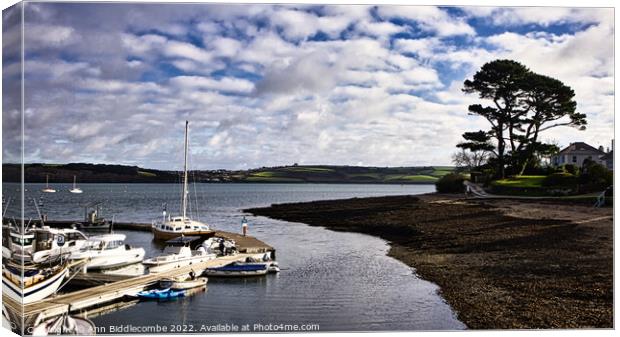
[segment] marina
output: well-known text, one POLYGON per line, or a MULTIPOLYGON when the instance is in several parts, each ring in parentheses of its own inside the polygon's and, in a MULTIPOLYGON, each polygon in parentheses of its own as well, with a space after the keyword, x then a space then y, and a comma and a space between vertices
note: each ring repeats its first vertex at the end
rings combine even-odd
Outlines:
MULTIPOLYGON (((17 313, 22 312, 26 322, 34 322, 34 320, 49 319, 57 316, 79 312, 109 304, 135 294, 157 284, 162 280, 173 279, 187 275, 192 272, 201 274, 205 269, 223 266, 236 261, 243 261, 247 258, 257 255, 250 253, 241 253, 228 256, 223 256, 181 267, 156 273, 134 276, 94 273, 78 273, 74 279, 74 285, 91 286, 85 289, 55 296, 30 303, 26 303, 23 307, 5 292, 3 294, 3 303, 9 307, 11 312, 17 313)), ((267 252, 272 248, 256 239, 254 240, 246 240, 245 243, 258 243, 258 246, 240 246, 242 251, 267 252)), ((67 273, 65 268, 62 273, 67 273)))

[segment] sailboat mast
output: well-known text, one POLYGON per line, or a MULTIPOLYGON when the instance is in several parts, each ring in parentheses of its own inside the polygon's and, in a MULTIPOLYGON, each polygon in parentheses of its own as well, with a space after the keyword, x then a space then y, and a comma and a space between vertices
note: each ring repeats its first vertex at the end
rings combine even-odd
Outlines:
POLYGON ((46 175, 46 188, 49 188, 49 175, 46 175))
POLYGON ((187 204, 188 184, 187 162, 188 152, 188 126, 189 122, 186 121, 185 129, 185 133, 184 156, 184 169, 183 180, 182 203, 182 216, 184 220, 186 217, 187 204))
POLYGON ((76 176, 74 175, 73 185, 73 189, 77 188, 76 187, 76 176))

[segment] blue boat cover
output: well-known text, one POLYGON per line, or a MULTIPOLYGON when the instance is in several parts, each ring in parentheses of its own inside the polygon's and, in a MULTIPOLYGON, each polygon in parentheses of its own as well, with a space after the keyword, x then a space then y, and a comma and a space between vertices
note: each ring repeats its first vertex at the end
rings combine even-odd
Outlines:
POLYGON ((248 265, 238 264, 231 264, 220 267, 210 268, 208 268, 208 270, 215 271, 258 271, 266 269, 266 265, 264 264, 252 264, 248 265))

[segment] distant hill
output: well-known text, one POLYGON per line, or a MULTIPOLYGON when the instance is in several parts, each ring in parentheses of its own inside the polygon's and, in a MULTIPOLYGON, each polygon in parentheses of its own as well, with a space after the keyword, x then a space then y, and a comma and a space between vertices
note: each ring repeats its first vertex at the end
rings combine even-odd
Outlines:
MULTIPOLYGON (((429 184, 433 183, 442 176, 453 171, 454 167, 444 166, 410 167, 371 167, 314 165, 310 166, 300 165, 270 167, 246 170, 208 170, 192 171, 192 176, 199 182, 213 182, 226 183, 230 182, 245 183, 366 183, 389 184, 429 184)), ((175 183, 180 182, 180 172, 148 169, 135 166, 73 163, 69 164, 25 164, 25 181, 30 182, 44 183, 48 174, 51 183, 71 183, 75 174, 79 183, 175 183)), ((3 164, 3 182, 20 182, 20 166, 16 164, 3 164)))

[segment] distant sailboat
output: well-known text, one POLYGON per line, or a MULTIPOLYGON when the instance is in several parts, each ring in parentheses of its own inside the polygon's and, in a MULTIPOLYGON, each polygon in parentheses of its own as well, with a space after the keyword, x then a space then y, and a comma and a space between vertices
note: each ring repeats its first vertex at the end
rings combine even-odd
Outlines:
POLYGON ((46 175, 46 186, 43 190, 42 188, 42 192, 47 193, 55 193, 56 191, 56 190, 50 187, 49 184, 49 175, 46 175))
POLYGON ((79 194, 84 192, 79 188, 76 185, 76 177, 74 174, 73 188, 69 190, 69 192, 79 194))

